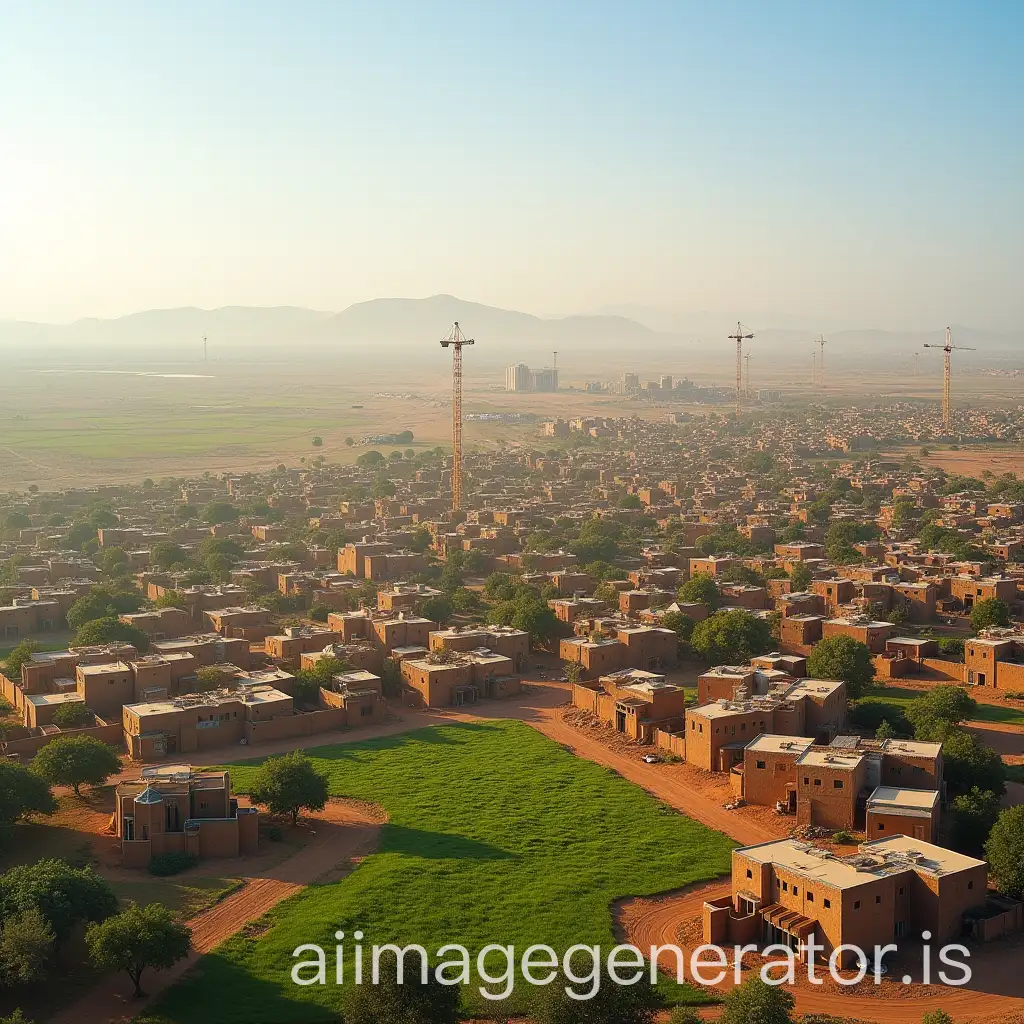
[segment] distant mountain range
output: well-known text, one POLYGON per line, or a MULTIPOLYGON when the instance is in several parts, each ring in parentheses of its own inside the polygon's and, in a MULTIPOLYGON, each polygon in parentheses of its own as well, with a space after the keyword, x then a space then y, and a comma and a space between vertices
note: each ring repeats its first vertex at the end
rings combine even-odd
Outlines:
MULTIPOLYGON (((620 347, 634 354, 721 352, 723 361, 730 359, 726 338, 735 325, 716 313, 668 314, 642 307, 613 307, 593 314, 547 318, 470 302, 444 294, 420 299, 386 298, 357 303, 337 314, 294 307, 224 307, 208 311, 191 307, 141 312, 114 319, 84 319, 65 326, 0 320, 0 347, 29 354, 58 350, 82 361, 92 354, 133 351, 151 358, 158 353, 169 360, 200 357, 205 333, 212 353, 252 347, 264 350, 280 347, 291 352, 377 352, 416 359, 421 352, 425 358, 455 320, 481 344, 474 359, 491 366, 517 362, 548 362, 553 349, 575 363, 590 350, 608 353, 620 347)), ((826 361, 831 366, 863 364, 866 359, 906 359, 925 343, 942 344, 943 328, 927 332, 907 333, 878 330, 846 330, 827 336, 826 361)), ((953 329, 955 342, 979 350, 959 357, 965 363, 1024 361, 1024 334, 1006 334, 958 326, 953 329)), ((809 363, 814 330, 776 327, 752 324, 756 337, 750 351, 788 362, 809 363)))

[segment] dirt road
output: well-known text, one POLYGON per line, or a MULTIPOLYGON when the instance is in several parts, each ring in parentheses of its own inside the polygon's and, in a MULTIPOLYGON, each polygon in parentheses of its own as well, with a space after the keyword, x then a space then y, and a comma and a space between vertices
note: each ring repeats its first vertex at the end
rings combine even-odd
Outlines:
POLYGON ((182 976, 206 953, 303 887, 325 876, 343 873, 342 864, 363 858, 375 849, 384 815, 374 809, 344 801, 332 800, 321 814, 304 819, 312 838, 303 848, 286 860, 258 877, 248 878, 242 888, 186 923, 192 930, 193 948, 188 957, 167 971, 148 973, 142 977, 147 1000, 136 1000, 131 997, 132 984, 124 973, 107 978, 80 1000, 54 1018, 53 1024, 127 1024, 152 998, 182 976))

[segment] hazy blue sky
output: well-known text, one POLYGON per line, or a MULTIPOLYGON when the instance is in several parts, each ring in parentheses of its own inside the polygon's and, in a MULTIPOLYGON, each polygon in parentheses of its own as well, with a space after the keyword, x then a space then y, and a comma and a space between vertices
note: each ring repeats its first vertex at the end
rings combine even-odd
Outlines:
POLYGON ((331 309, 376 296, 445 293, 539 313, 582 312, 617 303, 822 317, 823 326, 933 327, 950 321, 997 329, 1021 325, 1024 224, 1024 2, 862 2, 539 3, 145 2, 49 3, 0 0, 0 317, 60 320, 175 305, 292 304, 331 309))

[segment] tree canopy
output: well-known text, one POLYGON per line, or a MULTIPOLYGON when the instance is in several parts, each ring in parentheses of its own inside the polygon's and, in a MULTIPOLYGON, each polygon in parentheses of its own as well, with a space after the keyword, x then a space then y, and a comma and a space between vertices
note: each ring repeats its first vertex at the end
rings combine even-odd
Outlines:
POLYGON ((85 622, 76 631, 73 644, 80 647, 116 643, 132 644, 141 654, 149 648, 149 638, 141 629, 112 616, 108 616, 85 622))
POLYGON ((815 644, 808 658, 807 667, 810 676, 821 679, 840 680, 846 683, 848 699, 854 700, 861 696, 865 689, 874 681, 875 671, 869 648, 863 643, 844 634, 823 639, 815 644))
POLYGON ((160 903, 150 903, 142 908, 130 901, 121 912, 91 926, 86 934, 86 940, 93 962, 105 970, 125 971, 133 981, 135 997, 142 997, 141 976, 146 969, 168 969, 188 955, 191 939, 190 928, 175 922, 170 911, 160 903))
POLYGON ((319 811, 325 807, 328 797, 328 780, 326 774, 317 769, 311 760, 299 750, 288 754, 267 758, 256 773, 250 792, 253 802, 267 807, 274 814, 290 813, 294 825, 301 809, 319 811))
POLYGON ((943 742, 944 776, 950 790, 955 793, 966 793, 975 787, 992 792, 999 796, 1006 792, 1006 770, 1000 755, 982 742, 973 734, 958 728, 951 731, 943 742))
POLYGON ((974 786, 971 790, 956 797, 952 804, 952 820, 950 839, 952 847, 960 852, 978 857, 983 851, 986 840, 999 815, 999 797, 994 793, 974 786))
POLYGON ((723 1024, 789 1024, 793 1021, 792 1013, 795 1003, 794 995, 783 986, 769 985, 757 975, 752 975, 741 985, 731 990, 725 998, 725 1009, 720 1019, 723 1024))
POLYGON ((742 663, 771 649, 773 642, 770 622, 743 610, 717 612, 695 625, 690 638, 690 645, 703 657, 714 663, 742 663))
POLYGON ((12 825, 31 814, 52 814, 56 809, 56 805, 46 781, 38 775, 12 760, 0 757, 0 841, 12 825))
POLYGON ((971 717, 977 706, 976 702, 963 687, 952 685, 941 685, 909 703, 904 714, 913 726, 915 738, 926 741, 943 741, 952 730, 971 717))
POLYGON ((994 626, 1003 627, 1010 625, 1010 617, 1009 608, 1006 603, 997 598, 984 598, 975 603, 970 616, 971 626, 976 633, 986 628, 994 626))
POLYGON ((1024 899, 1024 805, 1017 805, 1001 811, 989 834, 985 847, 985 855, 1001 891, 1016 899, 1024 899))
POLYGON ((711 610, 717 607, 720 596, 718 584, 712 575, 707 573, 695 573, 691 578, 682 584, 678 591, 678 598, 680 602, 701 604, 711 610))
POLYGON ((72 788, 76 796, 80 795, 80 785, 100 786, 104 784, 110 776, 117 773, 121 766, 117 751, 93 736, 59 736, 41 748, 31 762, 29 769, 51 785, 64 785, 72 788))

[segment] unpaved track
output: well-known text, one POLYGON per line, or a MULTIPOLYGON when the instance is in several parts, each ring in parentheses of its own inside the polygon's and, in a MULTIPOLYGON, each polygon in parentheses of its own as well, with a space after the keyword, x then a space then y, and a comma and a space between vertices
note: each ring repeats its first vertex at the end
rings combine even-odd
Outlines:
POLYGON ((303 887, 337 869, 343 862, 357 860, 369 854, 376 847, 383 815, 368 808, 332 800, 322 813, 306 820, 314 833, 311 841, 294 855, 260 877, 249 878, 242 888, 187 922, 192 930, 193 948, 187 958, 168 971, 150 971, 142 977, 148 999, 131 999, 132 984, 124 973, 107 978, 80 1000, 53 1019, 53 1024, 126 1024, 156 995, 182 976, 206 953, 303 887))
MULTIPOLYGON (((868 996, 814 988, 804 979, 793 989, 799 1013, 819 1013, 883 1024, 920 1024, 923 1014, 942 1008, 958 1022, 977 1024, 1015 1024, 1024 1020, 1024 947, 1018 942, 988 948, 981 964, 972 963, 975 975, 968 988, 910 985, 900 997, 868 996)), ((619 902, 614 909, 617 937, 646 952, 652 945, 678 945, 681 924, 697 917, 705 900, 729 895, 730 883, 719 880, 660 897, 627 899, 619 902)), ((658 963, 665 974, 675 977, 675 957, 662 953, 658 963)), ((684 950, 685 971, 689 977, 689 950, 684 950)), ((724 994, 730 986, 731 976, 717 989, 724 994)), ((718 1016, 714 1008, 707 1008, 706 1016, 718 1016)))

